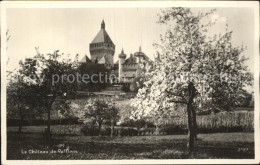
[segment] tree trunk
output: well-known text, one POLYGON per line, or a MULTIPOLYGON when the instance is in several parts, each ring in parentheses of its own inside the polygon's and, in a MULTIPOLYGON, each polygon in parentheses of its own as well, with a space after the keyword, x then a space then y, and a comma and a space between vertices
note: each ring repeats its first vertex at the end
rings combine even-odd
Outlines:
POLYGON ((92 130, 93 134, 94 133, 95 127, 95 121, 93 121, 91 126, 92 130))
POLYGON ((18 132, 21 133, 22 132, 23 118, 22 110, 21 106, 18 105, 20 118, 18 132))
POLYGON ((52 97, 48 103, 47 104, 47 121, 48 119, 47 124, 47 134, 48 142, 50 145, 51 139, 51 109, 52 105, 56 98, 56 94, 54 93, 52 97))
POLYGON ((193 132, 195 131, 193 131, 191 111, 191 105, 190 98, 187 105, 187 110, 188 118, 187 122, 188 132, 188 139, 187 146, 190 152, 192 152, 194 145, 194 136, 193 132))
POLYGON ((196 112, 193 106, 191 108, 192 118, 192 122, 194 134, 194 138, 196 141, 197 137, 197 127, 196 116, 196 112))
POLYGON ((195 136, 194 131, 195 133, 194 129, 196 124, 193 123, 196 123, 196 117, 195 110, 193 108, 193 98, 194 100, 196 90, 193 83, 191 82, 189 82, 188 89, 188 93, 189 97, 188 99, 187 106, 188 122, 187 120, 188 128, 188 141, 187 146, 189 149, 190 153, 192 153, 194 145, 194 134, 195 136))
POLYGON ((23 119, 21 116, 19 123, 19 127, 18 132, 21 133, 22 131, 23 119))
POLYGON ((114 129, 114 125, 111 125, 111 135, 109 136, 113 137, 114 129))
POLYGON ((122 128, 121 125, 118 131, 118 137, 121 137, 121 130, 122 128))
POLYGON ((99 137, 101 137, 101 123, 99 123, 98 126, 99 133, 99 137))
POLYGON ((47 111, 47 133, 46 131, 47 135, 48 141, 49 143, 51 139, 51 110, 50 106, 48 106, 47 111))
POLYGON ((159 127, 156 123, 155 135, 158 136, 159 134, 159 127))
POLYGON ((114 121, 112 119, 111 124, 111 132, 110 136, 113 137, 114 129, 114 121))

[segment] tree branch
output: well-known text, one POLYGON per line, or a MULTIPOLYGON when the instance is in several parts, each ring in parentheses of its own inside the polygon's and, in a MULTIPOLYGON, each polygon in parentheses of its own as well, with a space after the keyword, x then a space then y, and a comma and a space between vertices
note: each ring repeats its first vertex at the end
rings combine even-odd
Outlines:
POLYGON ((178 103, 187 104, 187 102, 182 100, 171 100, 170 102, 178 103))

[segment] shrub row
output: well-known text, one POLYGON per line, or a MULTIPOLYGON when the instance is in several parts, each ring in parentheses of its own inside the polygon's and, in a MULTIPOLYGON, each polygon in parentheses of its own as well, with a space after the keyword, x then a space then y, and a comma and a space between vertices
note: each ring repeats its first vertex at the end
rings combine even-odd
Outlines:
MULTIPOLYGON (((137 136, 138 134, 138 133, 137 129, 133 128, 117 127, 114 128, 113 136, 137 136)), ((96 127, 92 128, 86 125, 84 125, 81 129, 81 134, 82 134, 86 136, 98 136, 99 134, 98 128, 96 127)), ((109 127, 103 127, 101 130, 101 135, 104 136, 110 136, 111 134, 111 128, 109 127)))
MULTIPOLYGON (((77 118, 68 118, 64 119, 52 119, 51 121, 51 125, 64 125, 79 124, 79 123, 77 118)), ((41 119, 32 119, 30 120, 23 120, 22 125, 25 126, 36 126, 45 125, 49 122, 47 120, 41 119)), ((17 126, 19 125, 20 121, 19 119, 7 119, 7 126, 17 126)))
MULTIPOLYGON (((164 126, 161 126, 156 133, 156 128, 142 128, 124 127, 116 126, 114 129, 113 136, 139 136, 160 135, 186 135, 187 133, 187 128, 182 126, 174 125, 168 125, 164 126)), ((52 129, 52 133, 55 134, 80 134, 86 136, 98 136, 99 132, 97 127, 92 128, 86 125, 81 126, 79 125, 71 125, 69 128, 69 125, 63 125, 65 126, 60 125, 62 126, 53 126, 52 129)), ((251 132, 251 130, 247 130, 240 126, 236 126, 232 127, 221 127, 212 129, 210 128, 198 128, 198 133, 217 133, 238 132, 251 132)), ((101 128, 101 135, 104 136, 110 136, 111 132, 111 128, 106 126, 101 128)))
MULTIPOLYGON (((199 116, 197 117, 198 133, 213 133, 236 132, 254 132, 254 114, 249 112, 245 113, 241 113, 235 112, 237 113, 215 114, 211 115, 199 116)), ((129 120, 120 125, 120 127, 115 127, 114 134, 116 136, 129 136, 152 135, 156 135, 155 126, 151 123, 153 122, 149 122, 142 120, 137 121, 129 120)), ((186 124, 188 120, 184 117, 179 119, 170 120, 164 125, 159 128, 158 134, 174 135, 175 134, 187 134, 186 124)), ((53 125, 66 125, 79 124, 77 117, 72 119, 52 120, 51 123, 53 125)), ((86 126, 82 127, 78 125, 80 132, 85 135, 90 136, 94 136, 98 135, 98 129, 96 128, 92 129, 86 126)), ((23 126, 33 125, 37 126, 42 125, 46 125, 48 121, 35 119, 30 121, 26 120, 23 122, 23 126)), ((20 121, 16 119, 7 119, 7 126, 18 126, 20 121)), ((104 136, 110 135, 110 127, 103 127, 101 134, 104 136)), ((57 128, 59 133, 67 132, 67 128, 61 129, 57 128)), ((75 132, 75 128, 73 128, 71 132, 75 132)))
MULTIPOLYGON (((114 129, 113 136, 138 136, 151 135, 155 135, 156 133, 155 128, 139 128, 141 129, 130 127, 115 127, 114 129)), ((86 125, 84 125, 80 130, 82 135, 89 136, 97 136, 99 135, 98 128, 96 127, 92 128, 86 125)), ((111 132, 111 128, 109 127, 103 127, 101 130, 101 135, 104 136, 110 136, 111 132)))
POLYGON ((152 122, 148 121, 146 121, 143 119, 138 120, 134 120, 130 119, 130 120, 125 121, 120 124, 120 126, 125 127, 134 127, 141 128, 146 127, 151 128, 155 128, 155 126, 152 122))

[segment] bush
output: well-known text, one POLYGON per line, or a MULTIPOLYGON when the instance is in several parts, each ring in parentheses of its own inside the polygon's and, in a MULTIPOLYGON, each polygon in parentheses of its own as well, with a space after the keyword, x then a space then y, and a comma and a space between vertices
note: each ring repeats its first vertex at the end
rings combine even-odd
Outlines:
POLYGON ((98 128, 95 127, 93 128, 87 125, 86 125, 82 126, 82 127, 80 131, 82 135, 87 136, 98 136, 99 132, 98 134, 98 128))
POLYGON ((178 125, 164 125, 166 126, 162 126, 159 130, 159 132, 164 134, 171 135, 187 134, 188 131, 187 130, 185 127, 178 125))
POLYGON ((127 127, 129 128, 120 127, 118 131, 119 132, 119 136, 137 136, 138 134, 138 133, 137 129, 131 128, 127 127))
MULTIPOLYGON (((137 136, 138 134, 138 133, 137 129, 133 128, 121 127, 115 127, 114 129, 113 136, 137 136)), ((86 125, 84 125, 81 129, 81 134, 85 136, 98 136, 98 129, 97 127, 91 128, 90 126, 86 125)), ((110 136, 111 134, 111 128, 109 127, 102 127, 101 131, 101 135, 104 136, 110 136)))
POLYGON ((131 120, 124 121, 124 122, 120 124, 120 126, 125 127, 134 127, 141 128, 143 127, 154 128, 155 126, 152 122, 146 121, 143 119, 138 120, 134 120, 130 119, 131 120))
POLYGON ((129 85, 125 84, 123 84, 121 90, 124 92, 129 92, 130 90, 129 85))
MULTIPOLYGON (((239 132, 254 132, 253 118, 253 113, 241 113, 235 112, 237 113, 223 113, 200 116, 197 116, 198 133, 218 133, 239 132)), ((156 129, 154 124, 150 122, 143 120, 127 120, 120 125, 120 127, 115 127, 114 132, 114 136, 134 136, 155 135, 155 131, 156 129)), ((174 120, 169 120, 167 124, 159 127, 158 135, 170 135, 187 134, 187 118, 181 118, 174 120)), ((110 136, 110 127, 102 128, 101 133, 104 136, 110 136)), ((93 136, 97 136, 97 129, 96 127, 94 132, 90 130, 86 133, 83 135, 93 136)), ((88 131, 86 129, 84 132, 88 131)))
MULTIPOLYGON (((66 125, 79 124, 78 119, 79 118, 67 118, 63 119, 52 119, 51 121, 51 125, 66 125)), ((43 119, 25 119, 27 120, 23 120, 23 126, 35 126, 46 125, 48 121, 43 119)), ((20 120, 18 119, 7 119, 7 126, 19 126, 19 124, 20 120)))

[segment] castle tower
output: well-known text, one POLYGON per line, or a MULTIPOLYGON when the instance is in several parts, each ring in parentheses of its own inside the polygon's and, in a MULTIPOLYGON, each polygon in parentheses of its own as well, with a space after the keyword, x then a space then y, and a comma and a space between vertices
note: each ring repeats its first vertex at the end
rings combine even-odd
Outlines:
POLYGON ((126 54, 124 54, 124 50, 122 48, 122 50, 118 57, 119 59, 118 75, 118 77, 119 82, 122 82, 122 75, 123 77, 122 71, 123 73, 122 69, 122 65, 125 61, 126 57, 126 54))
POLYGON ((140 63, 142 58, 143 60, 144 58, 144 53, 142 52, 141 45, 139 48, 139 51, 134 54, 137 59, 137 63, 140 63))
POLYGON ((105 24, 104 19, 101 24, 101 28, 97 35, 96 36, 90 44, 89 47, 91 57, 91 61, 94 63, 96 62, 100 64, 104 64, 107 68, 111 68, 114 64, 113 59, 115 51, 115 46, 105 29, 105 24))

